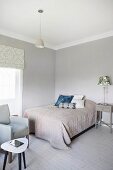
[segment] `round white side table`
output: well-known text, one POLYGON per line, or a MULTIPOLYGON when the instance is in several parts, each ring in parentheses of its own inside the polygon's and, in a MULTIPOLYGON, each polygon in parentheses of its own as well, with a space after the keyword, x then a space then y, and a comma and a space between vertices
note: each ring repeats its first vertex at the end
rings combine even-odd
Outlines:
POLYGON ((28 144, 28 139, 24 138, 17 138, 19 139, 15 139, 21 142, 23 142, 23 144, 21 146, 17 147, 14 146, 10 144, 11 141, 6 142, 1 145, 1 147, 5 152, 5 154, 3 166, 3 170, 5 170, 7 160, 8 152, 15 153, 19 154, 18 155, 18 162, 19 170, 23 169, 20 167, 22 167, 21 162, 21 153, 23 156, 24 170, 26 167, 25 152, 26 148, 27 150, 28 144))

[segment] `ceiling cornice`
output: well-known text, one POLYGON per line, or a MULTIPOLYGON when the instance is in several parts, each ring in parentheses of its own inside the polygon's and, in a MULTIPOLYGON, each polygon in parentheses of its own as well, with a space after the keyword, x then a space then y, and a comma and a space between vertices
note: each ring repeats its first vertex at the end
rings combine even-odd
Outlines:
POLYGON ((113 36, 113 31, 111 31, 101 34, 93 36, 88 37, 83 39, 77 40, 79 41, 75 41, 68 43, 62 44, 55 47, 55 50, 57 50, 69 47, 74 46, 85 43, 97 40, 109 37, 113 36))
MULTIPOLYGON (((0 29, 0 34, 5 36, 13 38, 19 40, 31 43, 31 44, 35 44, 36 39, 29 38, 25 36, 18 34, 13 33, 0 29)), ((50 49, 56 50, 55 47, 54 45, 53 47, 53 45, 46 42, 45 43, 45 47, 49 48, 50 49)))
POLYGON ((0 29, 0 34, 6 36, 17 39, 17 40, 26 41, 24 42, 34 43, 34 40, 25 36, 18 34, 13 33, 2 29, 0 29))
MULTIPOLYGON (((80 39, 80 40, 67 43, 66 43, 59 45, 56 46, 48 43, 46 41, 45 45, 46 47, 54 50, 57 50, 69 47, 74 46, 85 43, 101 39, 113 36, 113 31, 111 31, 101 34, 93 36, 88 37, 83 39, 80 39)), ((17 34, 12 33, 4 30, 0 29, 0 34, 6 36, 20 40, 34 44, 35 44, 35 42, 36 40, 30 38, 17 34)))

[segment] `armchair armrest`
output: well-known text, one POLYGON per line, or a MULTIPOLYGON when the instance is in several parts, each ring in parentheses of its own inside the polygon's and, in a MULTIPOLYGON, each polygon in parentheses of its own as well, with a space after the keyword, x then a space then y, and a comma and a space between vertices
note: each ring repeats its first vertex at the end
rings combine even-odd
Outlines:
POLYGON ((0 144, 1 144, 7 141, 12 139, 12 129, 10 125, 0 124, 0 144))
POLYGON ((29 123, 27 118, 25 118, 18 116, 12 116, 10 117, 11 123, 18 124, 23 124, 27 126, 29 126, 29 123))

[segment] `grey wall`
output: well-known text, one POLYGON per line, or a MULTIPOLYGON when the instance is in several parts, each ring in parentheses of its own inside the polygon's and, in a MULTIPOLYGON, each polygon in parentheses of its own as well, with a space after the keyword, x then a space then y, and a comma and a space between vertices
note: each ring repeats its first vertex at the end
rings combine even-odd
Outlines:
MULTIPOLYGON (((56 97, 60 94, 84 94, 88 98, 93 100, 97 102, 103 102, 103 88, 97 85, 99 76, 103 75, 107 75, 111 77, 113 83, 113 37, 108 38, 95 41, 63 49, 56 51, 45 48, 43 49, 38 49, 32 44, 14 39, 10 38, 0 35, 0 43, 18 48, 21 48, 25 50, 25 64, 23 84, 23 110, 27 108, 36 106, 43 105, 54 102, 54 97, 56 97), (56 60, 54 59, 56 54, 56 60)), ((108 87, 108 91, 106 94, 106 101, 113 103, 113 85, 108 87)))
POLYGON ((10 38, 0 35, 0 43, 6 45, 12 46, 17 48, 21 48, 25 50, 25 67, 23 77, 23 110, 25 110, 27 108, 42 105, 49 104, 53 102, 54 102, 54 98, 55 86, 54 81, 55 83, 55 74, 54 70, 55 66, 55 51, 47 48, 41 49, 36 48, 34 45, 26 42, 10 38))
MULTIPOLYGON (((55 90, 55 94, 56 98, 59 94, 82 94, 86 95, 86 97, 93 100, 97 102, 102 102, 103 100, 103 88, 97 85, 99 76, 106 75, 110 76, 113 82, 113 37, 109 37, 111 38, 107 38, 87 43, 67 48, 63 49, 57 51, 56 58, 56 75, 55 90)), ((113 103, 113 85, 108 87, 108 91, 106 93, 107 102, 109 102, 113 103)))

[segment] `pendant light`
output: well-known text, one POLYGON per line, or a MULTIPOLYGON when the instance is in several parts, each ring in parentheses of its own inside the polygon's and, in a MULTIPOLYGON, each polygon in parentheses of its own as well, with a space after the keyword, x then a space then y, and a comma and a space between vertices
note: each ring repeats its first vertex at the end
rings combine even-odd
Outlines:
POLYGON ((41 9, 39 9, 38 12, 40 15, 40 38, 37 39, 35 46, 38 48, 44 48, 44 43, 42 39, 42 35, 41 24, 41 15, 44 11, 41 9))

